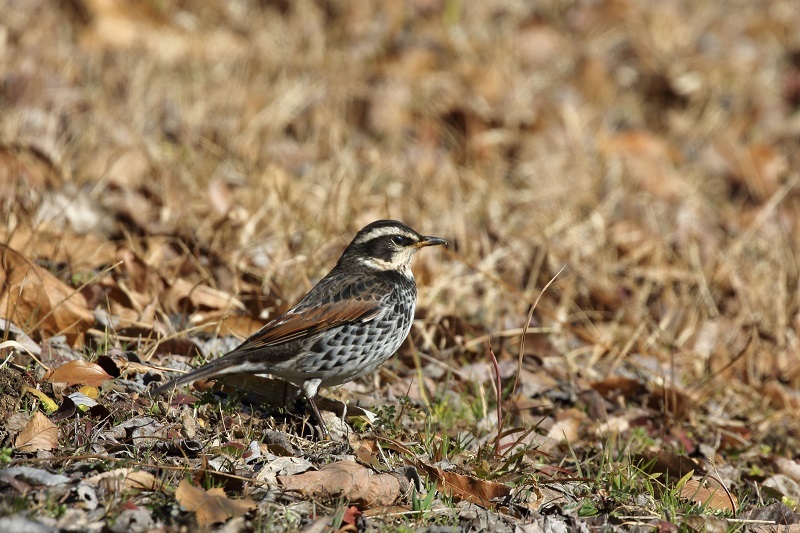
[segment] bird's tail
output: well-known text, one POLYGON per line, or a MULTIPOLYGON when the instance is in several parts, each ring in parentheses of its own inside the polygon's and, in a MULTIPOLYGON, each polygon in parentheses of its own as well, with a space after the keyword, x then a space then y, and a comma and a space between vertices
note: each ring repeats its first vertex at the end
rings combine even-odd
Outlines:
POLYGON ((243 360, 243 356, 239 354, 231 354, 218 359, 170 381, 169 382, 154 389, 150 395, 154 397, 169 392, 181 385, 202 379, 225 374, 240 372, 243 360))

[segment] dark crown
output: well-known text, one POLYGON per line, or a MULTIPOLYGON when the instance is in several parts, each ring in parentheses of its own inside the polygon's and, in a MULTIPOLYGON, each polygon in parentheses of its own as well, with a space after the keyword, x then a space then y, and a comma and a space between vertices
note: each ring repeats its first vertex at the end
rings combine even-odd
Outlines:
MULTIPOLYGON (((396 220, 378 220, 368 225, 358 232, 341 257, 339 263, 349 263, 354 262, 382 270, 398 270, 407 271, 409 262, 416 251, 421 247, 446 243, 443 239, 423 236, 408 226, 396 220)), ((411 275, 409 270, 406 275, 411 275)))

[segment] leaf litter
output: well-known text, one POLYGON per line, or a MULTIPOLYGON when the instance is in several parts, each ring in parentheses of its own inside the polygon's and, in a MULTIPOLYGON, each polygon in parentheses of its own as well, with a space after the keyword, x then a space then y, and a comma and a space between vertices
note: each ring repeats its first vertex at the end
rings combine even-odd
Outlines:
POLYGON ((797 12, 775 0, 733 12, 720 5, 612 2, 516 7, 498 3, 412 2, 402 8, 351 2, 136 6, 113 2, 70 2, 53 8, 36 1, 8 8, 5 73, 0 109, 0 316, 6 342, 0 343, 0 530, 34 527, 117 530, 225 525, 232 530, 297 530, 311 526, 349 530, 449 527, 471 530, 736 528, 796 524, 798 419, 798 220, 796 121, 798 98, 797 12), (415 260, 420 305, 408 343, 374 376, 332 391, 323 406, 338 441, 320 443, 306 409, 290 386, 249 376, 224 384, 198 383, 167 398, 150 399, 147 388, 227 350, 302 296, 336 259, 353 229, 388 216, 451 238, 453 249, 415 260))

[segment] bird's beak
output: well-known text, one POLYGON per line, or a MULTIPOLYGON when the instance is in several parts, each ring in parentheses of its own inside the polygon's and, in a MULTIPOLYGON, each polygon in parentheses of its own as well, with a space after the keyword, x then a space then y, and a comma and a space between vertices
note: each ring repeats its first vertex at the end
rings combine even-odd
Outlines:
POLYGON ((418 248, 426 247, 428 246, 443 245, 447 246, 448 242, 444 239, 436 237, 428 236, 423 236, 419 242, 417 242, 415 246, 418 248))

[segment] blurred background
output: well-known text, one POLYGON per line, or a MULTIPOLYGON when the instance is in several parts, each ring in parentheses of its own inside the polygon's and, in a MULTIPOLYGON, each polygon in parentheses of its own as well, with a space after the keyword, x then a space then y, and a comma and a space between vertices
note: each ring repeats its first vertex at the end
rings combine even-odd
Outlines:
POLYGON ((800 7, 795 1, 506 1, 410 0, 405 2, 238 0, 212 3, 106 0, 0 1, 0 238, 84 295, 89 311, 102 307, 114 318, 147 327, 180 311, 189 315, 214 308, 193 289, 174 296, 177 281, 240 299, 237 313, 263 320, 292 303, 329 269, 357 229, 377 218, 397 218, 422 232, 451 239, 450 251, 420 254, 413 265, 420 285, 418 348, 483 357, 490 336, 501 359, 515 359, 527 311, 551 278, 534 316, 525 356, 562 379, 602 379, 621 372, 679 385, 704 383, 703 397, 722 397, 730 416, 746 416, 761 401, 778 410, 798 405, 798 277, 800 90, 800 7))

